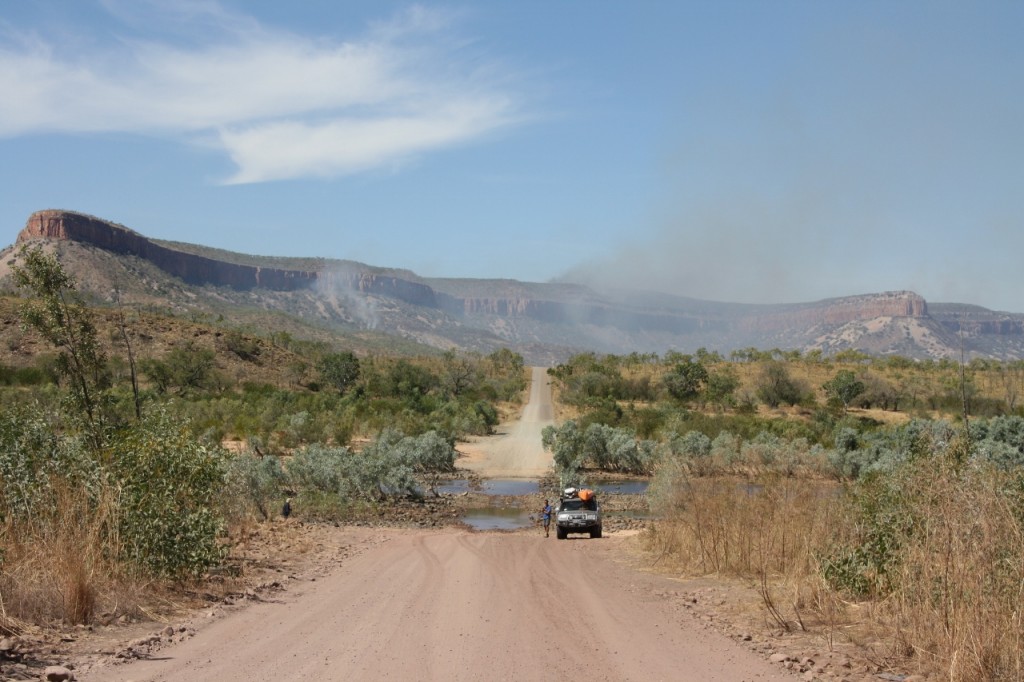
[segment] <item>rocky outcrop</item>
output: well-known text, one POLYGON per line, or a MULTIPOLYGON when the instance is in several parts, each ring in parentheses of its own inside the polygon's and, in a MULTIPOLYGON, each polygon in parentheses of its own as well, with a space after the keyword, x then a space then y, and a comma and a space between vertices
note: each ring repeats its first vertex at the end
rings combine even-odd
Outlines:
POLYGON ((292 270, 230 263, 173 249, 157 243, 125 227, 87 215, 68 211, 46 210, 32 214, 17 239, 18 243, 36 239, 66 240, 84 243, 116 253, 135 256, 148 260, 165 272, 190 284, 224 286, 239 290, 262 288, 274 291, 293 291, 318 285, 329 288, 335 287, 349 291, 393 297, 413 304, 436 307, 437 303, 433 290, 428 286, 391 277, 351 269, 316 271, 292 270))
POLYGON ((769 306, 767 314, 748 315, 739 323, 739 328, 746 331, 771 332, 786 329, 806 329, 823 326, 834 326, 886 317, 905 317, 920 318, 928 316, 927 304, 924 298, 914 292, 904 291, 896 291, 824 300, 819 302, 795 306, 769 306))
POLYGON ((46 210, 32 214, 18 237, 18 243, 40 238, 75 241, 88 244, 119 254, 136 256, 148 260, 167 273, 191 284, 223 286, 244 290, 260 287, 275 290, 294 290, 310 286, 316 279, 316 273, 233 264, 175 250, 156 243, 125 227, 83 214, 65 211, 46 210))

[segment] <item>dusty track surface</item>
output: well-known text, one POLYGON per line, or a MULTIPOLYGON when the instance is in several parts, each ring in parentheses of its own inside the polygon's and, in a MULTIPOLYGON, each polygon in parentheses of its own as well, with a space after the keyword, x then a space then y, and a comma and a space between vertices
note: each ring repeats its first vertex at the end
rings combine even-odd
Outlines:
POLYGON ((622 538, 558 541, 533 532, 505 533, 438 531, 337 529, 339 539, 346 537, 362 547, 326 577, 291 588, 280 603, 258 603, 199 626, 197 636, 154 653, 152 658, 125 665, 101 664, 81 673, 79 680, 142 681, 347 679, 352 680, 542 680, 781 680, 795 677, 723 635, 704 627, 686 611, 675 581, 636 571, 619 560, 622 538))
MULTIPOLYGON (((585 680, 589 682, 638 680, 723 681, 795 679, 790 673, 694 617, 678 581, 636 570, 627 560, 627 533, 612 533, 601 540, 545 538, 537 529, 512 533, 374 528, 319 528, 320 550, 311 571, 292 576, 271 603, 259 597, 242 607, 196 614, 190 623, 168 630, 187 633, 187 637, 128 650, 142 659, 124 665, 108 655, 81 666, 78 680, 120 682, 216 680, 272 681, 322 679, 369 680, 585 680)), ((552 422, 551 392, 544 369, 534 369, 529 402, 518 422, 506 425, 499 436, 476 442, 461 465, 489 477, 537 477, 548 471, 551 461, 540 445, 541 429, 552 422)))
POLYGON ((502 425, 495 436, 475 439, 471 443, 459 445, 459 449, 464 455, 458 462, 458 466, 473 471, 482 477, 495 478, 537 478, 544 475, 552 465, 552 456, 542 448, 541 435, 543 427, 554 424, 550 382, 545 368, 533 367, 529 398, 519 419, 502 425))

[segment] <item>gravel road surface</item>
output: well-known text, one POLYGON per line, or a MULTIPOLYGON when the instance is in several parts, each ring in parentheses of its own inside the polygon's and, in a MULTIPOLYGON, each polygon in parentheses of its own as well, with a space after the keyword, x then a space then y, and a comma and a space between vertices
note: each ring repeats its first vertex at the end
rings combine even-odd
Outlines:
MULTIPOLYGON (((544 538, 540 531, 500 532, 339 528, 336 542, 350 551, 317 580, 294 580, 275 603, 259 602, 218 617, 198 618, 195 637, 157 650, 150 658, 121 665, 101 664, 81 672, 81 681, 134 682, 341 680, 520 680, 729 682, 795 679, 791 674, 692 617, 672 580, 633 569, 625 559, 622 535, 613 533, 601 540, 544 538)), ((518 422, 505 425, 499 435, 475 443, 464 465, 490 477, 542 476, 552 462, 540 444, 540 431, 552 421, 551 391, 544 369, 534 368, 529 402, 518 422)))
POLYGON ((329 576, 291 588, 278 603, 257 603, 199 627, 196 637, 156 652, 151 660, 94 668, 80 680, 181 682, 198 680, 279 682, 287 680, 479 680, 694 681, 791 680, 795 677, 695 619, 686 609, 673 581, 637 571, 618 559, 617 538, 555 540, 535 532, 475 533, 463 531, 387 530, 375 532, 382 538, 344 562, 329 576))

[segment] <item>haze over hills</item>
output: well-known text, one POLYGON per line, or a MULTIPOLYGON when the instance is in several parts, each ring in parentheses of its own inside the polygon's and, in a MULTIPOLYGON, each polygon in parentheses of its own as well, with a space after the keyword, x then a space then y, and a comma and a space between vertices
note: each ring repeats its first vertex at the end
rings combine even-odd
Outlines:
POLYGON ((570 283, 529 283, 512 280, 424 278, 412 272, 342 260, 262 257, 152 239, 115 223, 71 211, 49 210, 32 214, 14 244, 0 252, 0 281, 6 281, 19 244, 38 241, 54 249, 86 294, 101 302, 113 302, 117 291, 123 303, 187 314, 217 314, 238 324, 271 325, 297 335, 339 334, 392 339, 396 345, 489 352, 504 346, 522 353, 530 363, 548 364, 585 350, 607 353, 693 351, 701 347, 726 353, 741 348, 819 350, 829 354, 848 349, 918 358, 959 357, 962 343, 966 355, 1011 359, 1024 358, 1024 315, 953 303, 930 304, 914 292, 902 291, 860 295, 798 304, 740 304, 705 301, 656 292, 624 291, 605 293, 570 283))

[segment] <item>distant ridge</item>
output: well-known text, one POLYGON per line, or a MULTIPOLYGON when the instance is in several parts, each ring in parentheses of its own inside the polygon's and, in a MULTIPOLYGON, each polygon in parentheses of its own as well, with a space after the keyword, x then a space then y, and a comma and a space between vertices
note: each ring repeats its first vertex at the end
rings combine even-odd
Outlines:
POLYGON ((380 268, 349 261, 271 258, 236 254, 191 245, 153 240, 122 225, 73 211, 45 210, 32 213, 17 238, 17 244, 38 240, 87 245, 118 256, 142 259, 189 288, 192 305, 205 305, 195 288, 212 287, 224 292, 218 298, 245 301, 340 325, 365 325, 436 347, 487 350, 504 345, 522 350, 539 360, 554 361, 580 349, 612 353, 690 351, 703 347, 724 352, 741 348, 820 350, 827 353, 852 348, 875 354, 899 354, 911 357, 941 357, 958 353, 961 328, 974 354, 1010 358, 1024 357, 1024 316, 994 313, 980 307, 942 304, 938 315, 931 314, 924 298, 909 290, 852 296, 802 304, 748 305, 709 302, 657 293, 622 292, 605 296, 580 285, 528 283, 514 281, 423 278, 408 271, 380 268), (306 267, 288 268, 292 262, 306 267))

